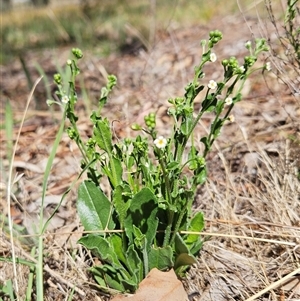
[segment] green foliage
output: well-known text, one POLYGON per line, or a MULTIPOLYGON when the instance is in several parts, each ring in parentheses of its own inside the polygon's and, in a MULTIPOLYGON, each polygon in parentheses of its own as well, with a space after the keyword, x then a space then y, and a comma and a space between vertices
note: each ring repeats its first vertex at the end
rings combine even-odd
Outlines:
POLYGON ((290 46, 292 46, 293 50, 292 54, 291 55, 295 60, 298 66, 299 69, 300 65, 300 26, 298 22, 297 24, 297 19, 299 22, 300 12, 299 7, 297 7, 298 0, 287 0, 287 8, 285 13, 285 17, 284 26, 286 34, 286 38, 287 38, 290 46))
POLYGON ((222 33, 217 30, 210 32, 208 41, 202 41, 203 55, 199 65, 195 67, 195 77, 186 87, 184 96, 168 100, 171 106, 167 113, 174 119, 172 135, 167 138, 158 135, 156 127, 156 115, 151 113, 145 117, 145 127, 136 124, 131 128, 144 133, 133 138, 128 138, 115 143, 109 120, 101 115, 101 110, 108 100, 109 94, 117 82, 115 76, 109 76, 107 84, 102 90, 99 99, 99 110, 93 112, 90 117, 93 129, 91 136, 87 141, 83 141, 76 125, 78 118, 74 110, 77 99, 75 88, 75 78, 80 72, 76 61, 82 57, 80 49, 73 49, 74 59, 67 62, 72 74, 68 94, 63 87, 62 77, 58 74, 53 77, 59 89, 57 93, 71 126, 67 130, 69 137, 77 143, 82 154, 82 168, 87 170, 88 179, 79 186, 77 208, 81 222, 88 233, 78 241, 100 259, 101 265, 90 268, 100 286, 122 291, 135 291, 141 281, 153 267, 164 271, 173 268, 179 275, 183 275, 190 266, 196 262, 196 258, 204 242, 199 234, 204 229, 204 217, 202 212, 192 213, 192 206, 198 187, 205 182, 207 176, 206 157, 225 122, 230 119, 229 115, 235 103, 241 100, 241 90, 252 69, 259 53, 268 50, 264 39, 257 39, 254 48, 250 42, 246 46, 250 52, 241 66, 234 56, 222 61, 224 72, 223 81, 205 80, 203 69, 205 64, 214 62, 217 58, 212 49, 222 38, 222 33), (202 116, 211 112, 214 116, 208 135, 201 138, 204 148, 202 152, 193 135, 195 128, 202 116), (201 91, 205 93, 200 110, 196 111, 193 101, 201 91), (100 186, 102 178, 107 178, 111 193, 106 194, 100 186))
POLYGON ((2 296, 8 297, 10 300, 14 300, 15 298, 13 286, 12 280, 10 279, 1 284, 0 285, 0 301, 3 301, 2 296))

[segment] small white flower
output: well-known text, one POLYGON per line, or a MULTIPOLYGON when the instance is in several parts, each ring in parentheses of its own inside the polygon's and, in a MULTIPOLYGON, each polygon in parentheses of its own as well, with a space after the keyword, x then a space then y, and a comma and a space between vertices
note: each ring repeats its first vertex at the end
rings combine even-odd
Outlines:
POLYGON ((67 61, 67 65, 70 65, 68 66, 72 65, 72 62, 69 58, 67 61))
POLYGON ((217 84, 214 80, 210 80, 208 84, 208 88, 213 90, 217 88, 217 84))
POLYGON ((271 71, 272 67, 271 68, 271 63, 269 62, 267 62, 265 66, 265 68, 267 71, 271 71))
POLYGON ((240 73, 244 73, 245 71, 245 67, 244 66, 240 66, 239 69, 240 73))
POLYGON ((160 136, 154 140, 154 144, 157 148, 162 149, 167 145, 167 140, 162 136, 160 136))
POLYGON ((251 41, 247 41, 245 44, 245 47, 248 49, 250 49, 252 44, 251 41))
POLYGON ((66 95, 64 95, 61 100, 63 104, 64 102, 66 105, 69 101, 69 97, 66 95))
POLYGON ((225 100, 225 104, 229 106, 230 105, 234 102, 233 101, 231 97, 227 97, 225 100))
POLYGON ((229 117, 228 115, 228 119, 230 122, 234 122, 235 120, 235 119, 234 115, 230 115, 229 117))
POLYGON ((211 62, 215 62, 217 59, 217 57, 215 53, 211 53, 210 56, 210 60, 211 62))

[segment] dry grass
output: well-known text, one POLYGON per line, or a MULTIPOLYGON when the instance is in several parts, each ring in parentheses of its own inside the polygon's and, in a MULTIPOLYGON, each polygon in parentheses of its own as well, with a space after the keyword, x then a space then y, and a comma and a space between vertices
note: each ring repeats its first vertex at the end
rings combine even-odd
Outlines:
MULTIPOLYGON (((194 209, 204 211, 206 219, 206 231, 211 237, 205 244, 198 261, 183 281, 192 300, 212 300, 216 301, 231 300, 255 300, 251 297, 257 295, 257 300, 300 300, 299 264, 300 260, 300 210, 299 160, 300 147, 299 126, 300 108, 299 99, 289 91, 289 85, 283 85, 278 79, 275 68, 273 76, 254 79, 245 95, 246 100, 235 108, 236 124, 227 124, 209 159, 209 179, 199 192, 194 209)), ((199 56, 198 48, 200 39, 206 35, 208 28, 194 26, 186 29, 169 29, 169 34, 163 35, 151 53, 140 52, 137 56, 112 57, 105 60, 94 59, 83 61, 86 86, 99 89, 99 81, 94 78, 99 69, 116 73, 120 82, 116 97, 107 107, 106 114, 121 121, 115 132, 120 137, 127 134, 125 128, 133 120, 139 120, 150 108, 157 109, 161 117, 160 130, 168 132, 169 120, 165 113, 165 98, 180 94, 185 80, 190 77, 193 65, 199 56)), ((58 215, 63 225, 57 229, 50 229, 45 235, 45 300, 67 300, 74 293, 73 300, 109 300, 110 296, 100 293, 86 269, 98 261, 75 242, 83 232, 74 210, 77 189, 73 189, 58 215)), ((37 112, 32 110, 22 132, 16 154, 14 173, 25 173, 15 185, 13 192, 19 202, 12 201, 12 218, 15 223, 23 222, 26 214, 33 216, 31 222, 35 222, 34 212, 29 212, 30 204, 38 203, 41 187, 42 170, 50 150, 57 128, 52 116, 59 119, 59 113, 37 112)), ((76 177, 79 169, 79 155, 65 136, 59 148, 49 183, 48 196, 59 196, 76 177)), ((242 25, 243 21, 235 21, 230 28, 224 28, 225 44, 231 45, 237 41, 246 41, 251 35, 242 25)), ((19 234, 15 241, 15 257, 36 262, 30 253, 34 236, 19 234)), ((22 264, 15 265, 21 300, 23 300, 30 270, 22 264)), ((5 258, 11 257, 11 241, 1 220, 0 255, 5 258)), ((0 262, 0 283, 12 277, 12 263, 0 262)), ((5 173, 1 171, 1 210, 6 214, 9 208, 5 200, 5 173)), ((15 92, 14 119, 20 119, 22 107, 22 97, 15 92)), ((4 148, 5 140, 1 138, 1 156, 3 169, 7 170, 8 163, 4 148)), ((87 112, 82 112, 79 127, 88 133, 87 112)), ((45 211, 49 211, 55 200, 51 197, 45 211)), ((207 76, 218 75, 218 70, 208 70, 207 76)), ((231 50, 226 47, 219 49, 220 55, 231 50)), ((222 19, 218 25, 222 27, 230 21, 222 19)), ((205 119, 199 133, 208 125, 205 119)), ((14 135, 19 130, 16 125, 14 135)), ((94 94, 90 92, 91 100, 94 94)))

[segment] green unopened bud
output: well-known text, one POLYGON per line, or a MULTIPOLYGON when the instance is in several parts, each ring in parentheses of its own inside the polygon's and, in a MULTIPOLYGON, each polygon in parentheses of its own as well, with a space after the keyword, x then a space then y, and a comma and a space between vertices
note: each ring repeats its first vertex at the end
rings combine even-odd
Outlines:
POLYGON ((57 103, 53 100, 47 99, 46 102, 47 105, 50 106, 55 103, 57 103))
POLYGON ((252 67, 256 61, 258 59, 254 56, 245 56, 244 60, 245 64, 244 64, 245 66, 252 67))
POLYGON ((223 59, 225 60, 222 60, 222 64, 224 67, 228 66, 229 62, 227 59, 223 59))
POLYGON ((86 142, 86 146, 90 148, 93 148, 96 144, 96 143, 95 139, 91 138, 88 138, 90 139, 86 142))
POLYGON ((212 31, 209 33, 210 39, 216 39, 216 43, 217 42, 222 39, 222 35, 221 31, 217 30, 213 30, 215 31, 212 31))
POLYGON ((127 146, 131 144, 132 140, 131 139, 126 137, 124 140, 125 145, 127 145, 127 146))
POLYGON ((255 40, 256 44, 255 51, 255 55, 257 55, 261 52, 269 51, 269 48, 266 42, 266 39, 262 38, 259 38, 255 40))
POLYGON ((142 127, 136 123, 135 123, 131 125, 131 129, 137 131, 138 130, 142 130, 142 127))
POLYGON ((83 53, 82 52, 79 48, 74 48, 72 49, 72 53, 77 59, 81 59, 83 57, 83 53))
POLYGON ((200 155, 197 159, 197 163, 198 163, 200 167, 201 165, 201 167, 206 165, 206 162, 204 157, 200 157, 200 155))
POLYGON ((62 83, 62 78, 60 74, 58 73, 56 74, 54 74, 53 78, 55 83, 59 85, 62 83))
POLYGON ((67 133, 69 137, 71 140, 75 140, 77 137, 78 136, 75 130, 74 129, 69 127, 67 130, 67 133))

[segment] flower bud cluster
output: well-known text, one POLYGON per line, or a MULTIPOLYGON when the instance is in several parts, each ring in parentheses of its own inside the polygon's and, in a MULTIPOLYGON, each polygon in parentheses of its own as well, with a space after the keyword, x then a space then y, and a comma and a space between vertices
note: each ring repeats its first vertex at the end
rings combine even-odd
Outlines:
POLYGON ((214 45, 218 43, 222 38, 223 37, 221 32, 218 30, 214 30, 209 33, 209 38, 210 36, 208 43, 208 47, 210 48, 214 47, 214 45))
POLYGON ((225 70, 225 74, 228 78, 234 75, 239 74, 243 74, 246 70, 245 65, 247 64, 240 66, 236 57, 231 57, 228 59, 224 59, 222 62, 222 64, 225 70))
POLYGON ((154 113, 150 113, 150 114, 144 117, 144 119, 146 126, 150 129, 154 129, 156 125, 156 115, 154 113))
POLYGON ((148 150, 148 144, 144 141, 140 139, 137 139, 137 140, 133 142, 134 149, 139 153, 146 153, 148 150))
POLYGON ((60 74, 58 73, 56 74, 54 74, 53 78, 55 83, 58 85, 61 85, 62 83, 62 78, 60 74))
POLYGON ((70 139, 72 140, 76 140, 78 138, 78 134, 74 128, 69 127, 67 130, 67 133, 70 139))
POLYGON ((257 59, 257 57, 255 56, 245 56, 244 61, 245 66, 248 67, 252 67, 256 61, 257 59))
POLYGON ((72 49, 72 53, 77 59, 81 59, 83 57, 83 53, 82 52, 79 48, 74 48, 72 49))

